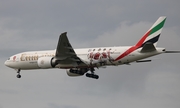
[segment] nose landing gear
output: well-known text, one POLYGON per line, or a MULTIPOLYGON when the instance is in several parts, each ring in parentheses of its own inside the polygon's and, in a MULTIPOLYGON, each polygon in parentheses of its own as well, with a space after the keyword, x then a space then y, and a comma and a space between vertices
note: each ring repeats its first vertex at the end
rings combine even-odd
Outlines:
POLYGON ((18 69, 17 72, 18 73, 16 77, 19 78, 21 78, 20 71, 22 70, 18 69))

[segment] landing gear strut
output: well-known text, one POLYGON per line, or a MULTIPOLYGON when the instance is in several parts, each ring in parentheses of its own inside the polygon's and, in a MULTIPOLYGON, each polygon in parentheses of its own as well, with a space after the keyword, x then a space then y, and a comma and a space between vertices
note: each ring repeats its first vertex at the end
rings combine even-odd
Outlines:
POLYGON ((21 78, 20 71, 20 69, 18 69, 17 71, 18 75, 17 73, 17 78, 21 78))
POLYGON ((97 79, 100 77, 94 73, 95 69, 94 68, 90 68, 91 73, 86 73, 86 77, 97 79))

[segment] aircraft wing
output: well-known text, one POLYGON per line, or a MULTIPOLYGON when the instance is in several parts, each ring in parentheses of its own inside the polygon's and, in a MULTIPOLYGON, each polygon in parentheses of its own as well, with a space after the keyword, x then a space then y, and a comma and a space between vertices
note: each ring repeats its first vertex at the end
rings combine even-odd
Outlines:
POLYGON ((67 32, 63 33, 60 35, 56 51, 55 56, 55 57, 57 61, 57 63, 66 64, 71 64, 75 67, 82 63, 84 64, 86 63, 82 62, 80 58, 78 57, 70 43, 67 37, 67 32))

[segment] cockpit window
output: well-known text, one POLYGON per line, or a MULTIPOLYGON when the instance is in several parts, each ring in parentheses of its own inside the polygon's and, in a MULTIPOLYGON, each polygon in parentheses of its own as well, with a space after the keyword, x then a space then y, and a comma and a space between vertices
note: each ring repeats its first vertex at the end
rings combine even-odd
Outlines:
POLYGON ((10 60, 10 58, 7 59, 10 60))

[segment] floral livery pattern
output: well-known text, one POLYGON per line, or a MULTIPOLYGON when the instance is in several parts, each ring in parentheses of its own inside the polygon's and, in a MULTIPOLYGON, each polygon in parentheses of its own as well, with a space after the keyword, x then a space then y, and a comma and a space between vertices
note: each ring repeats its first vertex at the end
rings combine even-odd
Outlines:
POLYGON ((89 60, 90 60, 90 64, 101 63, 106 63, 109 59, 110 61, 111 56, 110 58, 110 51, 111 49, 107 51, 103 50, 102 52, 100 49, 98 51, 92 50, 94 51, 88 51, 91 52, 87 55, 89 60))

